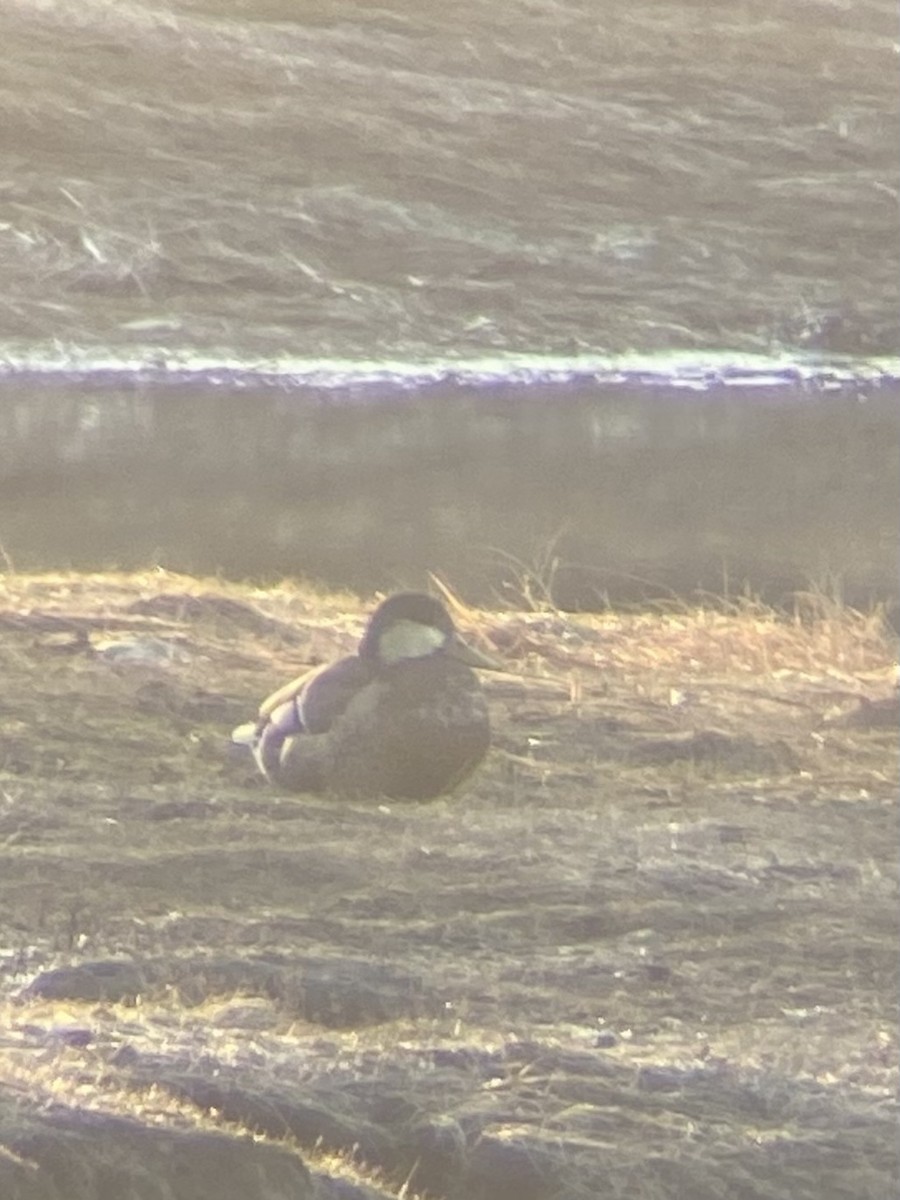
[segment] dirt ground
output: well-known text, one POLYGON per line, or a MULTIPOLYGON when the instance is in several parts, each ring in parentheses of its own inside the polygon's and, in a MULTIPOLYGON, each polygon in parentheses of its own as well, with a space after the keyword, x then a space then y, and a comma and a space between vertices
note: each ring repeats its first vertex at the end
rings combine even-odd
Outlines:
POLYGON ((278 794, 227 753, 227 734, 277 682, 353 647, 370 603, 287 585, 262 589, 155 574, 4 576, 0 585, 0 980, 0 1195, 6 1200, 361 1200, 401 1195, 483 1200, 615 1197, 774 1200, 886 1200, 896 1194, 896 645, 878 614, 859 615, 812 596, 781 617, 748 601, 646 614, 456 613, 465 633, 503 659, 506 672, 485 674, 496 739, 488 762, 462 794, 425 805, 364 805, 278 794))

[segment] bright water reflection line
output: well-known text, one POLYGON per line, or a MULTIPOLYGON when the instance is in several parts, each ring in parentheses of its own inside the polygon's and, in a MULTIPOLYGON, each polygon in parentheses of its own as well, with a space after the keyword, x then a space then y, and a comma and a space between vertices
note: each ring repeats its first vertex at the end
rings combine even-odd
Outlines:
POLYGON ((573 384, 661 386, 700 391, 723 387, 760 388, 799 386, 821 391, 857 384, 875 386, 900 382, 900 358, 861 359, 791 353, 768 355, 721 351, 631 355, 580 354, 571 356, 514 354, 455 359, 451 357, 419 361, 345 360, 280 357, 255 361, 195 354, 190 351, 161 353, 157 347, 137 348, 132 355, 95 355, 82 350, 57 347, 54 352, 9 351, 0 356, 0 377, 26 381, 31 378, 61 382, 125 385, 259 387, 337 391, 375 388, 413 391, 446 384, 470 388, 498 386, 540 386, 573 384))

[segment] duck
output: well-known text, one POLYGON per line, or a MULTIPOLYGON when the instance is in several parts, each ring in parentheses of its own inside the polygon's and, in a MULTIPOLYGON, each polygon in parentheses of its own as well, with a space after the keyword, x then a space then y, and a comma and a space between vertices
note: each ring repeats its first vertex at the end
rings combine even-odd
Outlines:
POLYGON ((261 704, 257 720, 233 731, 232 742, 251 749, 260 772, 269 782, 295 793, 332 793, 346 797, 426 800, 455 791, 486 758, 491 738, 488 704, 475 668, 498 670, 501 665, 461 639, 444 604, 424 592, 406 591, 387 596, 372 612, 356 653, 302 675, 275 691, 261 704))

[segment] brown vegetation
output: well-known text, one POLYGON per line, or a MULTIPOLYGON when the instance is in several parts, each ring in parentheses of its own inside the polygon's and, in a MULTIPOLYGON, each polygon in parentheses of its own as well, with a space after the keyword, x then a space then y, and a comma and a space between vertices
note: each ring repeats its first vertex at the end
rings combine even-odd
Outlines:
POLYGON ((0 1060, 0 1190, 5 1200, 94 1200, 107 1192, 143 1198, 370 1197, 414 1192, 471 1200, 610 1196, 883 1200, 894 1192, 896 716, 894 645, 878 614, 860 615, 817 598, 782 616, 748 602, 650 614, 479 613, 457 604, 458 622, 504 660, 508 671, 485 677, 497 734, 489 762, 465 793, 427 805, 360 805, 279 795, 226 755, 227 733, 278 680, 353 646, 366 606, 288 585, 264 591, 155 573, 137 576, 6 576, 0 588, 0 900, 4 1013, 0 1060))
POLYGON ((469 0, 451 6, 361 3, 357 0, 170 0, 162 5, 142 0, 7 0, 1 8, 0 146, 6 170, 0 188, 1 344, 27 356, 36 346, 57 356, 113 352, 160 359, 197 351, 247 360, 262 355, 377 359, 529 352, 796 348, 860 354, 895 354, 897 345, 896 16, 892 0, 847 5, 756 0, 735 10, 702 4, 513 2, 502 7, 469 0))

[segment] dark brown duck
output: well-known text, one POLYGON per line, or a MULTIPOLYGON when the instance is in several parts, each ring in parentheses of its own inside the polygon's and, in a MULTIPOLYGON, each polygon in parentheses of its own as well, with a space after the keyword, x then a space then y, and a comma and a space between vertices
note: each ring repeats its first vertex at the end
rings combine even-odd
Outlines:
POLYGON ((497 664, 461 640, 446 609, 439 601, 423 593, 405 592, 388 597, 372 614, 357 653, 295 679, 263 701, 257 722, 234 730, 233 741, 250 746, 262 773, 272 782, 291 791, 425 800, 452 791, 478 767, 491 744, 489 718, 484 693, 472 667, 496 668, 497 664))

